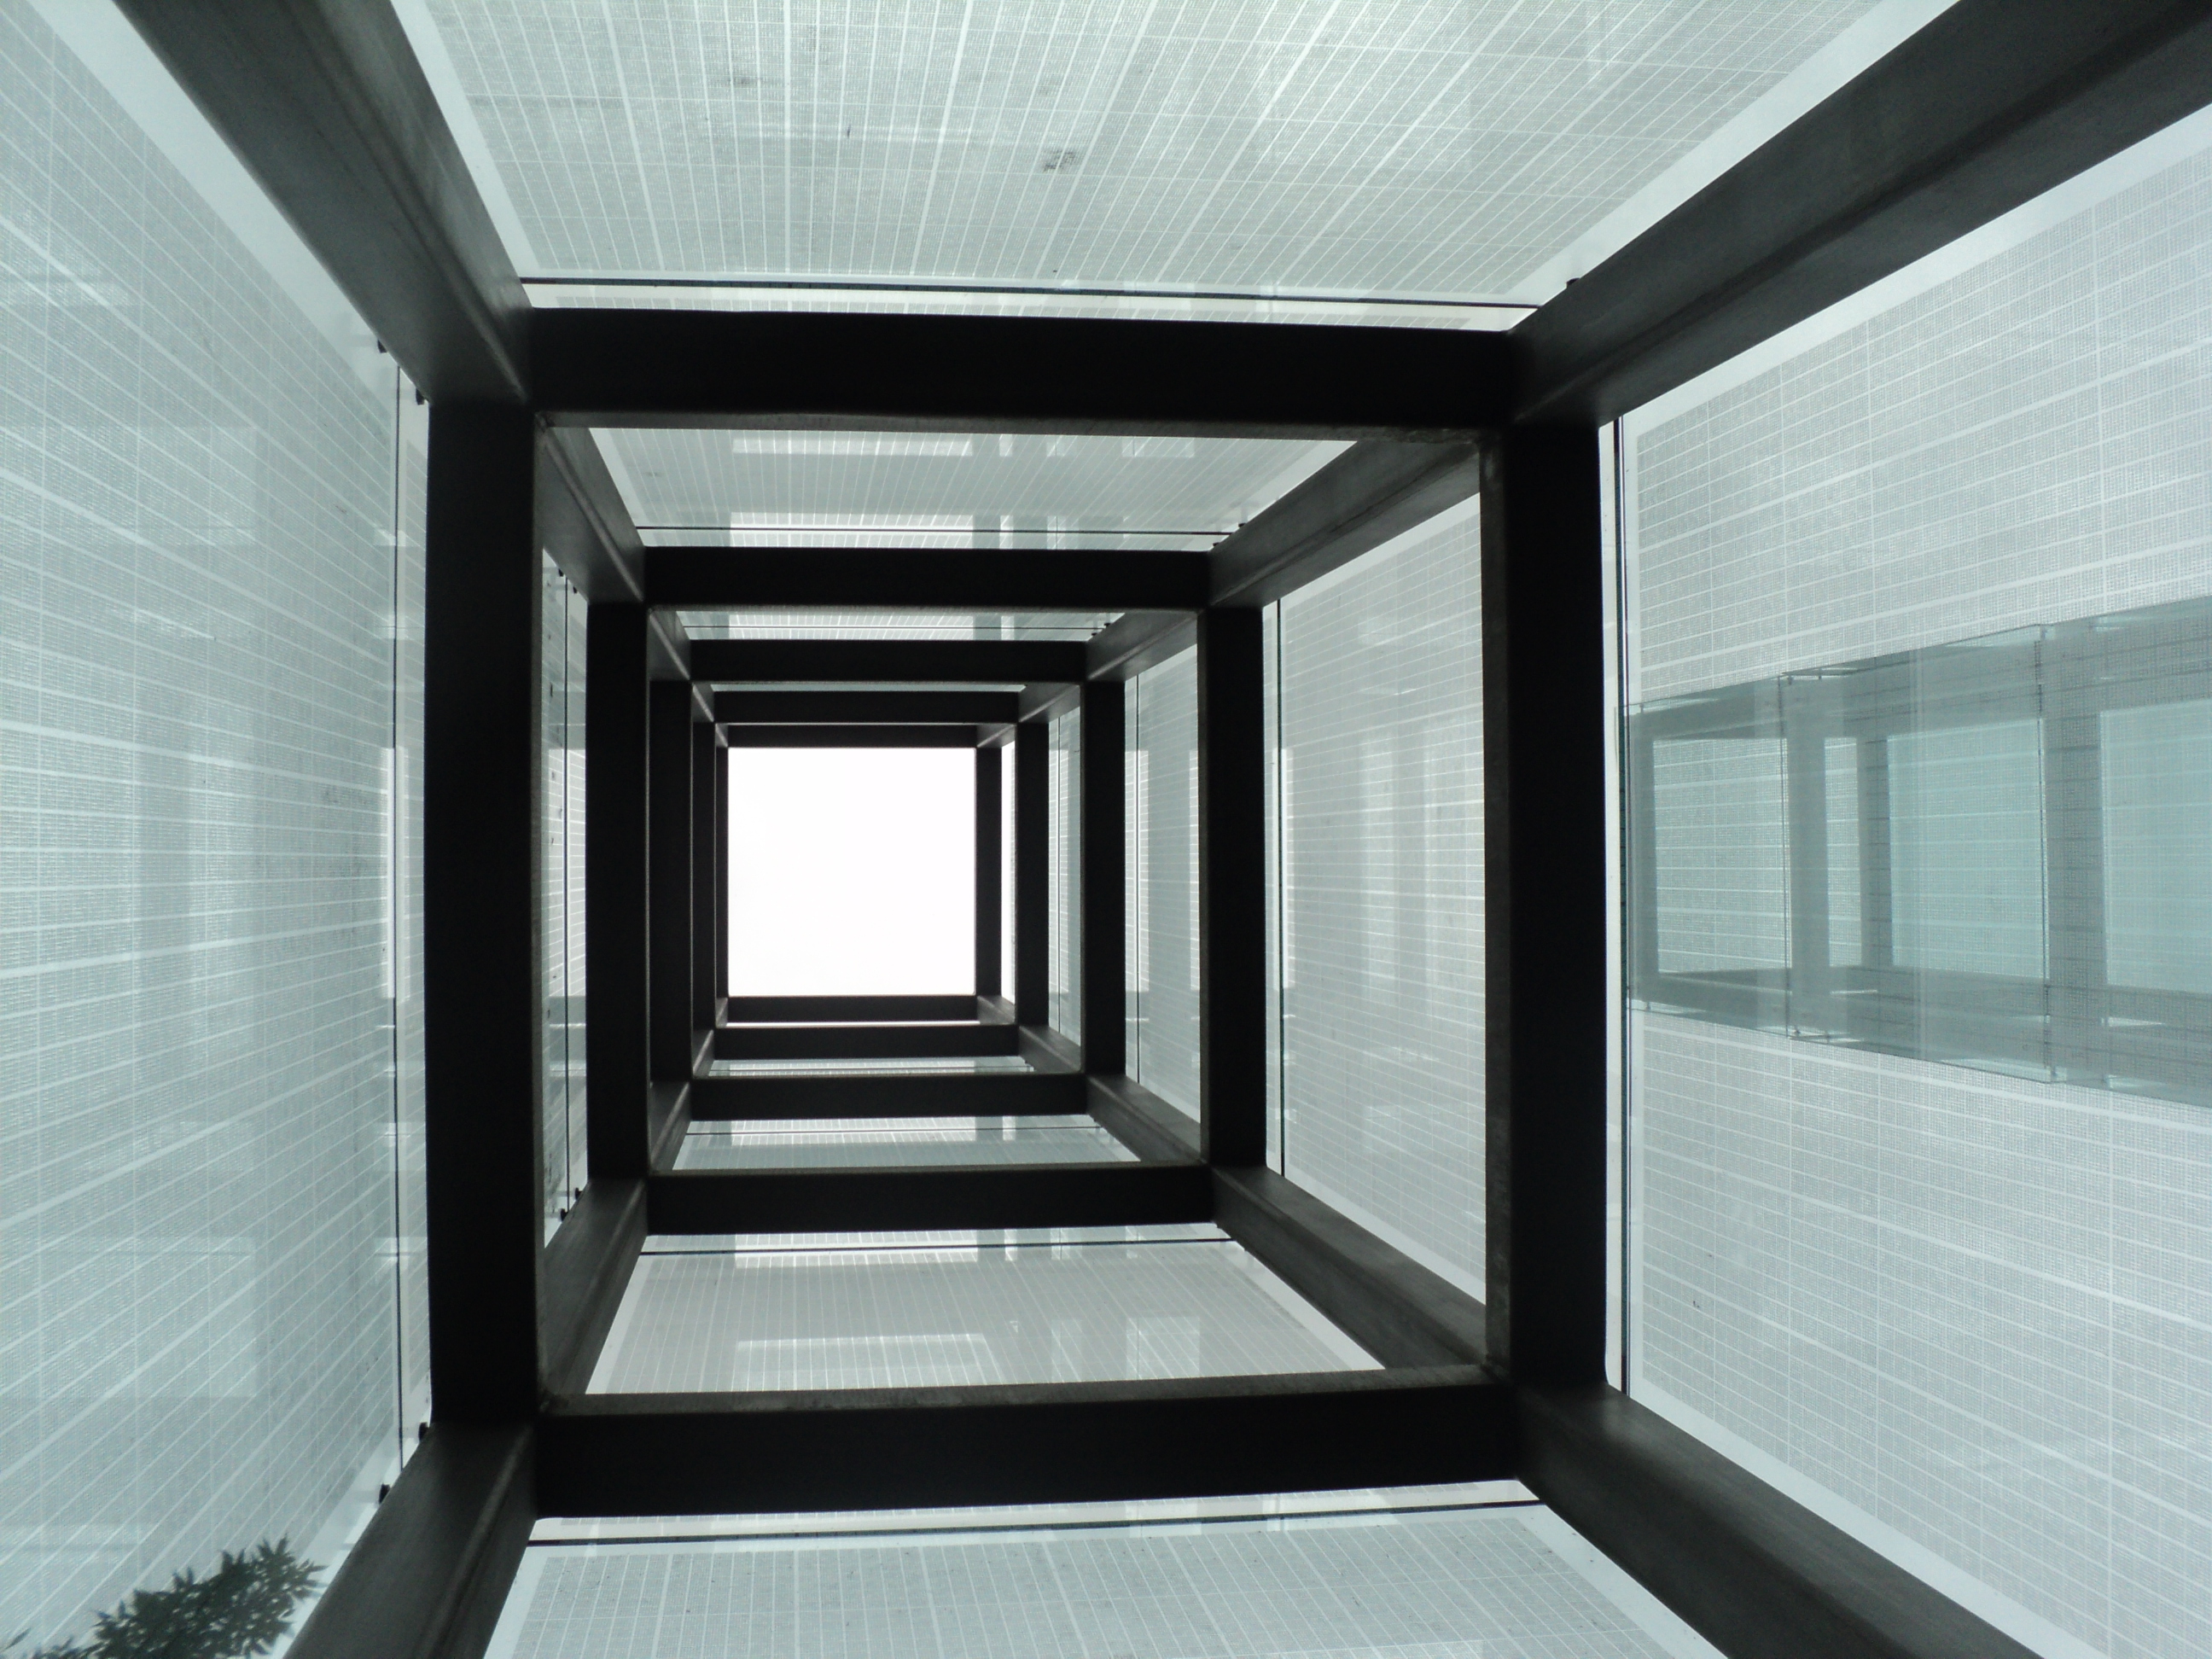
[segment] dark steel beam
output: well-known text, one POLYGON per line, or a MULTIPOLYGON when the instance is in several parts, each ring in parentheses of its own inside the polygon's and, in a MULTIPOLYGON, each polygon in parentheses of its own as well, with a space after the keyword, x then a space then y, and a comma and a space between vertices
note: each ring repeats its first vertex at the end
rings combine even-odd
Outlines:
POLYGON ((2199 0, 2111 0, 2088 8, 2064 0, 1962 0, 1520 324, 1510 337, 1520 356, 1519 419, 1594 424, 1611 420, 1940 247, 2202 106, 2212 93, 2212 12, 2199 0))
POLYGON ((979 999, 967 995, 885 995, 882 996, 732 996, 726 1000, 725 1018, 730 1023, 875 1023, 894 1021, 969 1021, 981 1018, 979 999))
POLYGON ((910 691, 723 691, 714 693, 714 718, 726 723, 878 725, 902 724, 975 725, 1011 723, 1018 718, 1018 694, 1010 692, 910 691))
POLYGON ((538 1494, 546 1513, 580 1516, 864 1510, 1193 1497, 1496 1480, 1513 1474, 1511 1399, 1469 1368, 982 1387, 856 1390, 803 1394, 598 1395, 555 1401, 540 1429, 538 1494))
MULTIPOLYGON (((673 616, 653 611, 647 630, 647 676, 653 680, 682 680, 692 678, 690 663, 690 646, 686 632, 673 616)), ((702 713, 711 713, 711 702, 702 713)))
POLYGON ((544 1071, 543 925, 544 771, 541 672, 543 576, 532 510, 537 431, 520 408, 449 404, 433 410, 429 437, 424 660, 423 945, 429 1315, 434 1400, 441 1420, 495 1422, 526 1419, 537 1395, 542 1094, 544 1071))
POLYGON ((1143 1225, 1205 1221, 1212 1217, 1212 1195, 1203 1165, 1137 1162, 929 1167, 684 1171, 653 1176, 648 1191, 648 1226, 656 1234, 737 1234, 1143 1225))
POLYGON ((544 1248, 539 1325, 540 1365, 544 1389, 554 1393, 581 1392, 586 1386, 646 1237, 645 1182, 637 1177, 592 1179, 544 1248))
POLYGON ((1201 1145, 1211 1164, 1260 1165, 1266 1159, 1266 820, 1261 617, 1257 610, 1216 609, 1201 613, 1197 628, 1201 1145))
POLYGON ((1480 452, 1474 443, 1435 444, 1370 441, 1353 446, 1218 544, 1212 551, 1212 604, 1259 607, 1272 602, 1471 496, 1480 486, 1480 452))
POLYGON ((1018 1029, 1010 1024, 812 1025, 725 1025, 714 1033, 714 1054, 718 1059, 857 1059, 1005 1055, 1018 1052, 1018 1029))
POLYGON ((1197 1121, 1126 1076, 1093 1076, 1087 1078, 1086 1103, 1091 1115, 1141 1159, 1178 1161, 1199 1158, 1200 1148, 1197 1121))
POLYGON ((1607 1387, 1519 1390, 1520 1479, 1559 1516, 1725 1653, 1745 1659, 2029 1659, 2031 1650, 1650 1410, 1607 1387))
POLYGON ((748 1075, 701 1078, 690 1085, 690 1109, 694 1121, 955 1115, 1025 1115, 1082 1112, 1085 1109, 1084 1078, 1078 1073, 1006 1072, 899 1073, 880 1072, 838 1075, 748 1075))
POLYGON ((651 604, 692 608, 754 605, 884 608, 905 606, 1060 611, 1193 608, 1206 602, 1209 577, 1208 554, 1182 551, 961 550, 886 548, 770 549, 663 546, 645 550, 646 598, 651 604))
POLYGON ((125 0, 123 9, 419 388, 431 399, 521 403, 526 398, 528 299, 389 0, 125 0))
POLYGON ((784 681, 850 684, 946 681, 991 686, 1019 685, 1035 681, 1075 682, 1085 678, 1085 648, 1081 643, 1049 641, 722 641, 703 640, 691 643, 692 676, 700 681, 749 683, 784 681))
POLYGON ((1083 1065, 1093 1075, 1119 1076, 1126 1070, 1125 902, 1125 686, 1111 681, 1085 683, 1081 691, 1079 881, 1083 1065))
POLYGON ((640 604, 593 604, 587 609, 586 795, 586 1039, 588 1156, 592 1177, 642 1177, 649 1169, 647 1090, 652 1078, 648 1013, 648 715, 650 612, 640 604))
POLYGON ((641 540, 591 434, 578 428, 550 428, 543 434, 538 487, 538 518, 542 544, 587 602, 635 602, 642 596, 641 540))
POLYGON ((756 725, 733 724, 725 727, 727 746, 733 749, 850 748, 975 749, 979 746, 979 728, 971 725, 756 725))
POLYGON ((1049 810, 1048 730, 1042 721, 1025 721, 1017 726, 1014 748, 1015 829, 1015 926, 1013 982, 1018 1022, 1025 1026, 1043 1026, 1048 1022, 1048 991, 1046 939, 1049 892, 1047 828, 1049 810))
POLYGON ((1001 746, 978 750, 975 762, 974 886, 975 903, 974 951, 975 990, 978 998, 998 996, 1001 992, 1004 884, 1003 811, 1006 758, 1001 746))
POLYGON ((1480 1364, 1486 1357, 1484 1305, 1273 1171, 1263 1167, 1212 1170, 1216 1222, 1329 1319, 1388 1365, 1480 1364))
POLYGON ((474 1659, 483 1653, 492 1637, 537 1516, 533 1491, 537 1456, 535 1431, 528 1425, 483 1427, 441 1421, 400 1473, 287 1650, 300 1659, 474 1659))
POLYGON ((1089 679, 1125 681, 1195 645, 1195 616, 1182 611, 1131 611, 1119 617, 1087 642, 1085 662, 1089 679))
POLYGON ((686 681, 653 681, 649 689, 650 753, 649 963, 652 1071, 657 1082, 687 1079, 694 1070, 692 1042, 693 805, 692 698, 686 681))
POLYGON ((1595 430, 1520 431, 1495 441, 1487 453, 1481 516, 1486 943, 1487 1304, 1490 1354, 1518 1381, 1565 1385, 1602 1381, 1605 1298, 1606 1036, 1610 985, 1606 950, 1603 641, 1598 439, 1595 430))
POLYGON ((1510 407, 1509 355, 1496 334, 1411 328, 1046 318, 559 308, 530 313, 537 404, 568 424, 744 427, 1341 438, 1462 435, 1498 424, 1510 407))

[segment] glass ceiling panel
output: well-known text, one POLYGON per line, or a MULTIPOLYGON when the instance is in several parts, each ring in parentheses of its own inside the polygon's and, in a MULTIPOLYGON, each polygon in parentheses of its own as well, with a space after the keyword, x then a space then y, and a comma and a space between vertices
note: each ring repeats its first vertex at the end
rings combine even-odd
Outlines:
POLYGON ((1136 1156, 1103 1127, 1086 1117, 970 1117, 960 1118, 732 1121, 690 1126, 678 1156, 678 1169, 786 1169, 1127 1162, 1136 1156))
POLYGON ((599 428, 594 434, 646 544, 1072 548, 1204 550, 1350 447, 1336 441, 1074 435, 599 428))
POLYGON ((490 1644, 489 1659, 599 1659, 602 1654, 653 1653, 678 1659, 837 1659, 896 1655, 901 1659, 1095 1659, 1105 1654, 1210 1659, 1719 1659, 1715 1650, 1553 1513, 1504 1487, 1261 1496, 1162 1504, 737 1518, 707 1522, 539 1525, 490 1644))
POLYGON ((677 615, 689 639, 978 640, 1007 640, 1085 642, 1111 623, 1120 613, 1042 612, 990 613, 921 611, 869 611, 856 610, 778 611, 735 607, 726 611, 683 611, 677 615))
MULTIPOLYGON (((716 0, 410 0, 410 29, 517 264, 526 278, 774 278, 816 283, 1427 301, 1519 301, 1546 263, 1681 163, 1874 8, 1868 0, 1407 0, 1384 6, 1328 0, 974 0, 969 4, 744 4, 716 0)), ((1930 7, 1895 0, 1882 10, 1923 15, 1930 7)))
POLYGON ((649 1252, 640 1257, 592 1381, 591 1392, 669 1392, 931 1386, 1375 1369, 1375 1361, 1233 1240, 1112 1238, 1105 1229, 1085 1237, 1063 1233, 1047 1241, 993 1236, 970 1247, 649 1252))

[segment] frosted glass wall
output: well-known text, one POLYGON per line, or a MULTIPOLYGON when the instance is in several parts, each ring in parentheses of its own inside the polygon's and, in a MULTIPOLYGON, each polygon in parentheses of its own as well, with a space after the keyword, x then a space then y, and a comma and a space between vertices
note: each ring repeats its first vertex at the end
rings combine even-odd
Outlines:
POLYGON ((549 1238, 586 1179, 584 861, 586 602, 547 556, 542 559, 542 721, 547 770, 543 927, 545 958, 545 1067, 541 1146, 544 1219, 549 1238))
POLYGON ((1197 677, 1195 649, 1184 652, 1127 682, 1125 694, 1126 963, 1128 1075, 1164 1099, 1196 1117, 1200 1106, 1197 753, 1197 677))
POLYGON ((2212 474, 2212 125, 2198 117, 1625 422, 1632 962, 1630 1389, 2049 1656, 2179 1656, 2212 1650, 2212 988, 2203 830, 2212 805, 2212 526, 2205 483, 2212 474))
POLYGON ((332 1565, 395 1470, 426 1403, 422 1219, 421 800, 422 426, 411 392, 119 18, 102 6, 57 9, 66 41, 20 0, 0 7, 0 1639, 82 1639, 96 1611, 265 1539, 332 1565), (138 112, 165 102, 185 125, 142 128, 138 112))
POLYGON ((1053 718, 1048 723, 1048 1009, 1050 1027, 1074 1042, 1082 1042, 1080 870, 1081 805, 1080 769, 1081 720, 1079 708, 1053 718))
POLYGON ((1277 796, 1280 1107, 1277 1132, 1284 1173, 1475 1295, 1484 1285, 1484 953, 1480 542, 1476 506, 1469 501, 1284 599, 1277 609, 1277 796))

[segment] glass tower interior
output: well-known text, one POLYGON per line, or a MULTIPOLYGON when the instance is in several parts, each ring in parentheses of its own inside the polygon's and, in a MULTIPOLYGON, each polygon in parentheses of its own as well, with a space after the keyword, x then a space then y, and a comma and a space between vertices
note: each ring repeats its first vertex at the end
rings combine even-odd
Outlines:
POLYGON ((763 7, 712 0, 0 0, 0 1628, 9 1655, 639 1659, 2189 1659, 2212 1647, 2212 9, 2172 0, 1066 0, 763 7))

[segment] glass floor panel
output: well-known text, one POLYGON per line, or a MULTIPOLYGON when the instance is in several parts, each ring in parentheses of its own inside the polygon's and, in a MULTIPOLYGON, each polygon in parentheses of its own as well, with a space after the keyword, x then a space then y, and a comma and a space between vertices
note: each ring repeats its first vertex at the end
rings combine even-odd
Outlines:
POLYGON ((827 1120, 731 1121, 690 1126, 676 1163, 678 1170, 729 1170, 1018 1164, 1135 1161, 1134 1153, 1087 1116, 1054 1115, 827 1120))
POLYGON ((596 1659, 611 1653, 701 1659, 1717 1659, 1715 1650, 1554 1516, 1509 1482, 1484 1487, 1306 1494, 1155 1504, 541 1525, 528 1550, 489 1651, 489 1659, 596 1659))
POLYGON ((1133 1229, 934 1235, 881 1246, 821 1239, 793 1248, 672 1249, 662 1239, 640 1259, 590 1385, 592 1392, 686 1392, 878 1388, 1305 1372, 1376 1368, 1377 1363, 1236 1243, 1220 1236, 1127 1237, 1133 1229))
POLYGON ((1017 1054, 871 1059, 716 1059, 710 1063, 706 1075, 715 1077, 783 1076, 890 1076, 1024 1073, 1031 1070, 1029 1061, 1017 1054))

